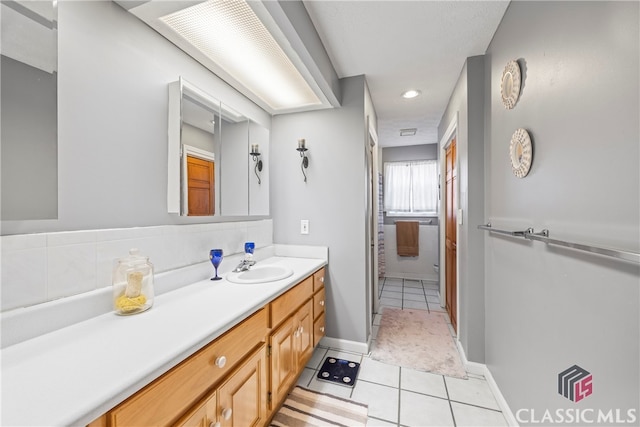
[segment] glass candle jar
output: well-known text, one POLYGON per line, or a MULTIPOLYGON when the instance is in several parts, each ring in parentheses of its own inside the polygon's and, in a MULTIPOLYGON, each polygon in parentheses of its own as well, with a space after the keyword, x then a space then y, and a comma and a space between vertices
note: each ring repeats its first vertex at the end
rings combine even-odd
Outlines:
POLYGON ((140 254, 138 249, 133 248, 129 252, 129 256, 124 258, 117 259, 115 263, 112 276, 114 307, 116 314, 123 315, 129 315, 139 313, 148 310, 153 305, 154 293, 154 280, 153 265, 149 262, 149 258, 140 254))

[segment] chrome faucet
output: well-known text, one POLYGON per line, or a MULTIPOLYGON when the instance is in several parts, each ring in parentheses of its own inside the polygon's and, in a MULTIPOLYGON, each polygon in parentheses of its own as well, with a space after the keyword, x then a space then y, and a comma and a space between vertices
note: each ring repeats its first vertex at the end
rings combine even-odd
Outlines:
POLYGON ((243 259, 240 263, 233 271, 234 272, 241 272, 249 270, 251 266, 255 265, 256 261, 251 260, 243 259))

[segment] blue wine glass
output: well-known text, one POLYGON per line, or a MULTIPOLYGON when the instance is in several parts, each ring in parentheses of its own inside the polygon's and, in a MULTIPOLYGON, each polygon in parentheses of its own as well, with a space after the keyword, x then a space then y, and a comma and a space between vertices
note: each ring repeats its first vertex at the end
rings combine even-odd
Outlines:
POLYGON ((211 280, 221 280, 222 278, 218 276, 218 268, 222 261, 223 257, 223 250, 221 249, 213 249, 211 250, 210 251, 210 259, 215 269, 215 277, 212 277, 211 280))

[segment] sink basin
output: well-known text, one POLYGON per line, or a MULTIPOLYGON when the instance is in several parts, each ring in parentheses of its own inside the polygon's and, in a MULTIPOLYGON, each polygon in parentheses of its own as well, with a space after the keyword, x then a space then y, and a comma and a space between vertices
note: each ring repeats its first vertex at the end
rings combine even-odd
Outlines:
POLYGON ((250 268, 250 270, 236 273, 237 272, 231 272, 226 275, 226 279, 231 282, 239 284, 252 284, 270 282, 280 280, 290 276, 294 273, 290 268, 280 265, 258 265, 250 268))

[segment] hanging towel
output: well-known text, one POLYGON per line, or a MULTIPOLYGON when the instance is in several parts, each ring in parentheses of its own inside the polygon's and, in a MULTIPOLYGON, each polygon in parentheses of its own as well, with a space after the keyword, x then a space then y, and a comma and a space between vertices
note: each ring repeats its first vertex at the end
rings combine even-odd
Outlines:
POLYGON ((396 221, 396 232, 397 252, 398 256, 417 257, 419 254, 419 221, 396 221))

